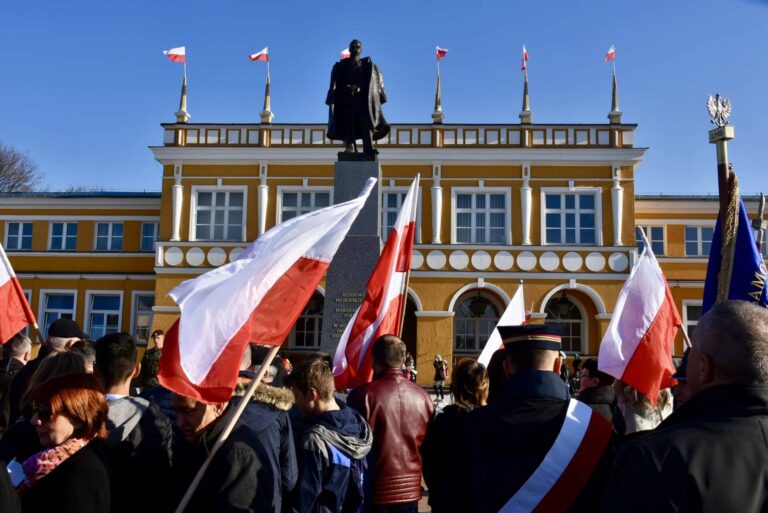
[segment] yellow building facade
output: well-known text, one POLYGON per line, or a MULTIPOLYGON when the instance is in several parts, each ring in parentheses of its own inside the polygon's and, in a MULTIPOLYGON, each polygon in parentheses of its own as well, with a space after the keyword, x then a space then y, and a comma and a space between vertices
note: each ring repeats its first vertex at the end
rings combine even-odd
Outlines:
MULTIPOLYGON (((420 384, 432 383, 431 363, 436 353, 448 359, 476 356, 514 293, 521 285, 534 322, 558 322, 567 326, 564 348, 569 354, 596 355, 619 292, 637 256, 636 229, 644 229, 659 258, 687 328, 692 328, 699 316, 709 243, 717 211, 717 198, 635 196, 635 173, 647 149, 635 146, 635 125, 621 123, 618 115, 606 124, 513 124, 505 125, 395 124, 387 139, 380 141, 382 238, 386 238, 407 188, 417 174, 421 175, 417 230, 403 337, 416 360, 420 384)), ((149 327, 167 329, 178 316, 178 308, 166 294, 177 284, 233 260, 249 242, 283 220, 333 203, 334 164, 339 146, 326 139, 324 124, 194 124, 181 122, 163 125, 164 144, 150 148, 162 166, 158 194, 92 193, 7 195, 0 197, 1 238, 42 327, 61 315, 74 317, 94 337, 113 330, 130 331, 145 340, 149 327)), ((324 288, 322 282, 285 344, 285 352, 298 359, 302 353, 334 350, 320 345, 324 288)), ((678 336, 674 352, 682 353, 682 336, 678 336)), ((756 201, 748 201, 748 210, 754 215, 756 201)))

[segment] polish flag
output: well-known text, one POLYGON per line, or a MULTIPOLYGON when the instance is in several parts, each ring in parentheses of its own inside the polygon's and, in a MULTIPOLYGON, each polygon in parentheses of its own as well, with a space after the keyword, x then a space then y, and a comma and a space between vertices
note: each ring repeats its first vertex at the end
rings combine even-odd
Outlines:
POLYGON ((399 214, 376 265, 368 281, 365 299, 348 323, 336 349, 333 362, 334 379, 337 389, 352 388, 370 382, 373 376, 371 349, 371 343, 384 334, 399 334, 406 301, 407 275, 410 268, 413 249, 418 195, 419 175, 411 185, 401 207, 399 214))
POLYGON ((660 389, 676 384, 672 377, 675 371, 672 361, 672 355, 674 339, 681 320, 669 288, 659 265, 644 234, 644 249, 620 293, 609 326, 600 346, 598 360, 598 369, 632 386, 656 403, 660 389))
POLYGON ((258 52, 259 53, 251 54, 248 56, 251 61, 262 61, 266 62, 269 61, 268 47, 265 47, 265 48, 258 52))
POLYGON ((180 284, 169 293, 181 309, 181 317, 168 331, 158 374, 159 383, 170 390, 205 403, 221 403, 229 400, 236 385, 241 358, 248 344, 280 346, 289 333, 328 267, 331 260, 376 183, 376 179, 369 179, 360 195, 353 200, 323 208, 289 220, 274 227, 255 240, 235 261, 180 284))
POLYGON ((447 55, 447 53, 448 49, 444 49, 437 46, 436 49, 436 57, 437 61, 439 61, 447 55))
POLYGON ((169 50, 164 50, 163 52, 167 57, 170 61, 180 63, 186 63, 186 47, 176 47, 178 48, 173 48, 169 50))
POLYGON ((492 333, 486 343, 477 361, 487 367, 494 352, 504 347, 501 336, 497 327, 500 326, 516 326, 525 324, 529 317, 526 313, 524 303, 523 286, 520 285, 498 322, 492 333))
POLYGON ((2 263, 0 267, 0 344, 4 344, 16 334, 27 326, 36 324, 36 321, 26 297, 7 256, 1 244, 0 247, 0 259, 2 263))
POLYGON ((612 45, 609 49, 607 53, 604 58, 604 61, 607 62, 615 60, 616 57, 615 52, 615 47, 612 45))
POLYGON ((529 58, 528 55, 527 51, 524 44, 522 54, 521 71, 526 71, 527 69, 527 62, 529 58))
POLYGON ((344 48, 340 53, 340 60, 343 60, 351 57, 351 53, 350 53, 348 48, 344 48))

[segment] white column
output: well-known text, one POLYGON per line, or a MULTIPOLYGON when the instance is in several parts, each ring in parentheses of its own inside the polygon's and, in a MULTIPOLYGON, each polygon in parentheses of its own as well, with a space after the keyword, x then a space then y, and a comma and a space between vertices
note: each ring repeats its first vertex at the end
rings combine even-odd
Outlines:
POLYGON ((611 190, 612 196, 613 225, 614 245, 617 246, 622 246, 622 229, 623 207, 623 199, 624 189, 620 186, 621 170, 620 165, 613 165, 612 169, 613 185, 611 190))
POLYGON ((529 185, 531 174, 531 167, 530 163, 523 163, 522 168, 522 174, 523 184, 521 188, 521 209, 522 231, 522 245, 531 245, 532 243, 530 238, 531 226, 532 202, 532 189, 529 185))
POLYGON ((442 210, 442 187, 440 186, 441 170, 441 164, 433 164, 433 185, 431 189, 432 199, 432 223, 433 233, 432 244, 441 244, 440 234, 441 232, 442 210))
POLYGON ((267 213, 269 188, 267 184, 268 165, 265 163, 260 163, 259 173, 260 179, 260 184, 258 187, 258 236, 264 233, 266 229, 266 221, 267 213))
POLYGON ((181 182, 182 178, 182 163, 174 163, 174 184, 172 187, 172 230, 171 241, 180 241, 180 229, 183 199, 183 187, 181 182))

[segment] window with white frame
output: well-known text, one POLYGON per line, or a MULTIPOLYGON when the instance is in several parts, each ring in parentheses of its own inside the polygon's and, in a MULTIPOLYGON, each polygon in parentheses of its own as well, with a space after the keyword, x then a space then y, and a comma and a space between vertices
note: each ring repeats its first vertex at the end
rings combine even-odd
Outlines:
MULTIPOLYGON (((31 289, 23 289, 23 292, 27 301, 28 306, 29 304, 30 310, 32 307, 32 293, 31 289)), ((29 330, 30 326, 28 324, 22 331, 25 335, 29 336, 29 330)))
POLYGON ((78 228, 78 224, 75 222, 53 222, 51 225, 50 251, 76 251, 78 228))
POLYGON ((279 212, 280 218, 279 222, 283 222, 290 219, 304 214, 331 205, 331 190, 293 190, 287 189, 280 191, 280 208, 279 212))
POLYGON ((141 251, 145 251, 150 252, 154 251, 154 243, 158 240, 159 227, 159 223, 142 223, 141 230, 141 251))
POLYGON ((106 294, 98 293, 89 295, 87 326, 87 330, 92 340, 96 340, 104 335, 120 331, 121 317, 121 296, 118 294, 106 294))
POLYGON ((58 292, 43 292, 42 303, 42 314, 41 316, 43 321, 41 329, 41 333, 45 336, 48 332, 50 325, 56 320, 62 318, 71 319, 75 319, 75 293, 66 291, 58 292))
MULTIPOLYGON (((386 191, 382 192, 381 207, 382 214, 381 223, 381 235, 382 241, 386 242, 389 234, 394 226, 401 208, 404 200, 409 189, 405 188, 401 191, 386 191)), ((420 223, 419 207, 417 199, 416 228, 415 240, 419 241, 420 223)))
POLYGON ((583 192, 545 192, 544 197, 544 244, 567 244, 598 245, 599 241, 598 233, 599 211, 597 203, 597 192, 593 191, 583 192))
POLYGON ((320 293, 315 292, 295 324, 289 335, 289 347, 296 349, 316 350, 320 348, 322 329, 322 319, 324 302, 324 298, 320 293))
POLYGON ((194 230, 195 240, 230 241, 244 241, 245 195, 244 191, 198 190, 195 196, 195 213, 194 230))
POLYGON ((586 339, 586 324, 587 320, 582 309, 575 299, 563 292, 549 299, 545 307, 545 311, 547 314, 547 322, 561 325, 563 329, 563 334, 561 342, 562 351, 569 353, 583 353, 584 343, 586 339))
POLYGON ((508 223, 509 197, 508 191, 482 191, 474 192, 459 190, 454 191, 455 209, 454 213, 455 239, 456 243, 475 244, 508 244, 509 227, 508 223))
POLYGON ((498 307, 491 299, 486 297, 479 289, 468 293, 458 300, 454 312, 454 353, 472 353, 477 354, 481 352, 499 320, 500 312, 504 309, 498 307))
POLYGON ((155 297, 153 293, 135 293, 132 312, 133 318, 132 323, 133 329, 133 333, 138 341, 143 344, 147 344, 152 320, 152 308, 154 307, 155 297))
POLYGON ((686 300, 683 303, 683 326, 689 338, 692 338, 695 328, 699 321, 702 315, 702 301, 686 300))
POLYGON ((713 236, 714 228, 710 227, 694 226, 686 226, 684 231, 685 233, 685 256, 703 256, 708 257, 710 253, 711 244, 713 236))
POLYGON ((96 228, 95 249, 98 251, 121 251, 123 246, 123 223, 96 223, 96 228))
POLYGON ((29 251, 32 247, 32 239, 33 223, 29 222, 8 222, 6 226, 6 236, 5 249, 9 251, 29 251))
POLYGON ((636 228, 636 242, 638 250, 638 253, 641 253, 644 247, 641 232, 644 232, 651 246, 653 253, 657 256, 664 256, 664 227, 649 226, 637 227, 636 228))

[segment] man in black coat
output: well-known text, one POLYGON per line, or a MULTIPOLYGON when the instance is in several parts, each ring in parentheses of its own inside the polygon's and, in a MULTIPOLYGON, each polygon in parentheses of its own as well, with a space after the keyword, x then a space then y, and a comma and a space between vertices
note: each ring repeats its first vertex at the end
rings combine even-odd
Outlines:
POLYGON ((15 335, 7 342, 2 347, 2 359, 0 359, 0 438, 4 434, 9 425, 10 409, 10 401, 9 390, 12 379, 25 365, 29 361, 31 354, 31 340, 27 336, 20 332, 15 335))
POLYGON ((613 387, 614 378, 607 374, 598 370, 598 363, 596 359, 590 358, 583 363, 580 381, 580 388, 578 400, 588 405, 595 411, 604 416, 609 422, 613 422, 614 414, 617 408, 615 394, 613 387))
POLYGON ((733 512, 747 513, 768 511, 768 375, 768 311, 749 302, 730 301, 718 304, 702 317, 696 328, 686 370, 692 398, 666 419, 657 429, 640 439, 627 443, 617 456, 603 506, 605 512, 733 512))
POLYGON ((599 503, 600 486, 604 479, 612 432, 610 423, 582 403, 570 399, 567 387, 560 377, 562 359, 559 355, 562 329, 560 325, 498 326, 505 348, 504 368, 507 376, 502 397, 488 406, 470 411, 467 420, 467 432, 472 433, 461 457, 467 462, 467 484, 451 512, 493 513, 507 511, 594 511, 599 503), (569 436, 581 430, 582 436, 569 436))

